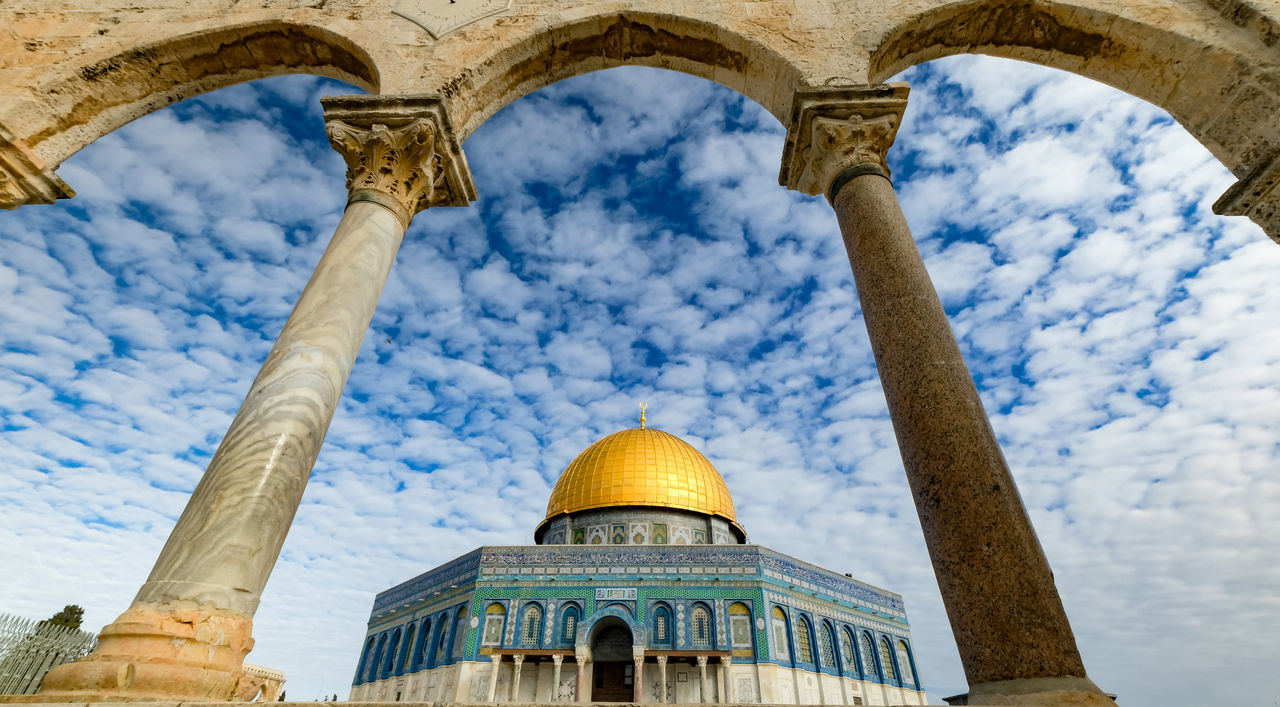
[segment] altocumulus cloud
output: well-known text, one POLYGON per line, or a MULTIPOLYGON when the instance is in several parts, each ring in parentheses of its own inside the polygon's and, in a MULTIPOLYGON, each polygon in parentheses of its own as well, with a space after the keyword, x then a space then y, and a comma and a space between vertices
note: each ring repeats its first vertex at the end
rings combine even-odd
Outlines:
MULTIPOLYGON (((257 618, 254 661, 286 670, 291 697, 345 696, 373 593, 483 543, 528 543, 558 472, 590 441, 635 422, 635 403, 648 400, 651 422, 702 447, 725 475, 752 540, 905 594, 923 676, 934 701, 965 686, 895 447, 834 218, 825 204, 776 186, 783 129, 756 105, 705 81, 654 70, 620 69, 564 81, 508 106, 465 145, 483 198, 470 208, 421 214, 407 237, 257 618)), ((1280 425, 1280 324, 1265 299, 1280 253, 1253 225, 1212 216, 1208 207, 1232 177, 1161 111, 1096 83, 1011 62, 965 56, 912 69, 913 98, 892 159, 900 196, 1049 556, 1092 677, 1130 705, 1168 705, 1269 700, 1280 694, 1280 531, 1277 429, 1280 425)), ((343 200, 341 160, 323 142, 317 96, 351 89, 303 76, 232 87, 148 116, 91 145, 61 168, 78 199, 0 215, 0 500, 0 564, 10 569, 0 589, 0 609, 41 617, 69 602, 85 604, 90 627, 113 620, 138 588, 338 220, 343 200)))

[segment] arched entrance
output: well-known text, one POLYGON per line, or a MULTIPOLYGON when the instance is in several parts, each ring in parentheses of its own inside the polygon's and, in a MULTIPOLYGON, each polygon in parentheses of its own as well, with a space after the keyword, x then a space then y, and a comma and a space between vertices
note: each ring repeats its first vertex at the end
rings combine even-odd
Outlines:
POLYGON ((597 621, 591 630, 589 643, 593 664, 593 673, 590 696, 592 702, 629 702, 633 700, 635 680, 633 657, 633 641, 631 628, 619 617, 607 616, 597 621))

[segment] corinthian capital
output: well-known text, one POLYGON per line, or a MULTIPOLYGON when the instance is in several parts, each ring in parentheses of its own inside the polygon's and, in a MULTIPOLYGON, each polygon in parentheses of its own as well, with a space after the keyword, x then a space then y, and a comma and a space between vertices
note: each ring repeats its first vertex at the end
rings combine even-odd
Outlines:
POLYGON ((475 198, 475 191, 463 153, 454 134, 442 100, 435 96, 345 96, 323 98, 327 133, 331 146, 342 155, 347 165, 346 183, 352 201, 370 200, 391 208, 407 223, 418 211, 434 206, 465 206, 475 198))
POLYGON ((903 83, 834 88, 802 89, 796 92, 779 181, 783 186, 812 195, 827 194, 842 175, 864 173, 889 175, 886 155, 895 138, 905 106, 909 88, 903 83))

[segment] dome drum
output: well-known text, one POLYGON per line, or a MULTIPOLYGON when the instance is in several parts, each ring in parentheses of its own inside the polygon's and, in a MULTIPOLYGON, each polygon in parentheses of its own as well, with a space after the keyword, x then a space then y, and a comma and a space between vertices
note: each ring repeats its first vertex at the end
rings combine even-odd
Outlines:
POLYGON ((546 517, 534 533, 538 544, 732 544, 745 542, 746 532, 737 524, 732 499, 722 476, 706 458, 689 444, 669 433, 643 427, 610 434, 593 444, 575 458, 560 477, 550 497, 546 517))

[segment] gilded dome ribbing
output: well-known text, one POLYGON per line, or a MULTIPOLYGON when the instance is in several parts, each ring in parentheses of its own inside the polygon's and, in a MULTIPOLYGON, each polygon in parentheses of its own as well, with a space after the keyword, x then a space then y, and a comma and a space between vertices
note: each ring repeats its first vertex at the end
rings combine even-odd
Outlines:
POLYGON ((639 428, 624 430, 604 437, 579 454, 566 469, 556 484, 548 504, 547 519, 559 514, 606 507, 643 506, 675 508, 719 516, 732 522, 736 520, 732 499, 723 478, 708 460, 692 446, 675 436, 659 430, 639 428))

